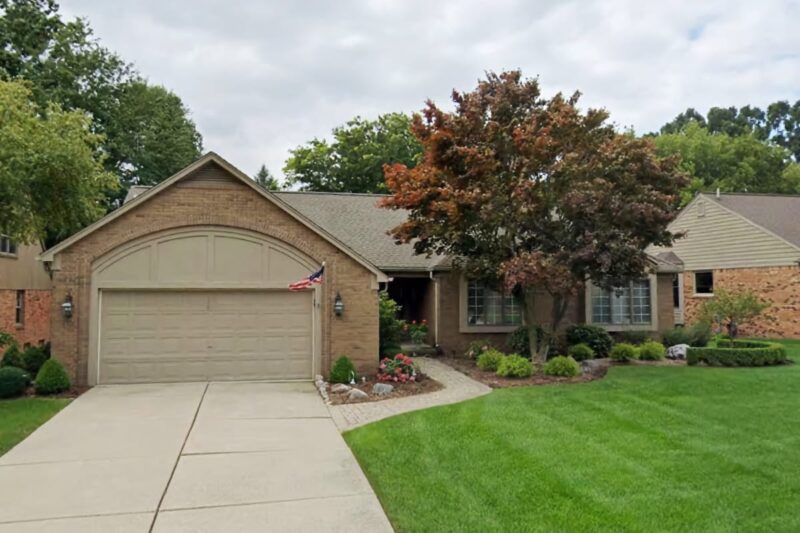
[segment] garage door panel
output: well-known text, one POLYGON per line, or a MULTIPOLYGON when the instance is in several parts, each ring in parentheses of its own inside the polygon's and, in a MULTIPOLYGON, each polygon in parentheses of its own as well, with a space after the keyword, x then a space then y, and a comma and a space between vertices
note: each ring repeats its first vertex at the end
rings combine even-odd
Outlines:
POLYGON ((192 381, 222 379, 310 379, 312 369, 312 309, 310 292, 292 293, 286 291, 105 291, 102 296, 102 310, 100 324, 100 382, 192 381))

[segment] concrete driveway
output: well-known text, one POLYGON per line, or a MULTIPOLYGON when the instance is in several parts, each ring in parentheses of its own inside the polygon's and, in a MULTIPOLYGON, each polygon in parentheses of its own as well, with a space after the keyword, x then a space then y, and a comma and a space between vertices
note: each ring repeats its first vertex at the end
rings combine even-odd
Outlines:
POLYGON ((135 532, 358 531, 380 532, 392 530, 372 490, 313 386, 305 383, 212 382, 206 383, 99 386, 83 395, 0 459, 0 532, 135 532))

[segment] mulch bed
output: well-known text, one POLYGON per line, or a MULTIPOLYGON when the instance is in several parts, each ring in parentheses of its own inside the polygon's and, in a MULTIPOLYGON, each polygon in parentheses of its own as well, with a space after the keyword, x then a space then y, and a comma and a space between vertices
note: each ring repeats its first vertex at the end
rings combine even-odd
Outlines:
POLYGON ((347 398, 347 393, 335 393, 331 392, 332 385, 328 385, 329 400, 332 405, 350 404, 372 402, 421 394, 432 392, 440 390, 444 387, 441 383, 426 375, 422 374, 418 376, 418 381, 412 382, 400 383, 390 382, 394 389, 391 393, 382 395, 372 394, 372 386, 378 382, 375 377, 368 377, 364 383, 360 382, 352 387, 363 391, 368 394, 367 398, 349 401, 347 398))
POLYGON ((77 387, 73 387, 62 393, 47 395, 36 395, 34 386, 30 386, 21 397, 37 397, 44 398, 67 399, 75 399, 90 389, 88 386, 77 387))
POLYGON ((603 378, 611 366, 635 365, 640 366, 686 366, 686 361, 677 361, 665 359, 658 361, 632 361, 628 363, 615 363, 608 359, 594 359, 594 365, 581 375, 569 378, 563 377, 549 376, 539 373, 527 378, 514 378, 498 376, 495 372, 479 369, 473 360, 465 358, 457 358, 439 357, 438 360, 450 366, 456 370, 492 388, 502 388, 543 385, 583 383, 603 378))

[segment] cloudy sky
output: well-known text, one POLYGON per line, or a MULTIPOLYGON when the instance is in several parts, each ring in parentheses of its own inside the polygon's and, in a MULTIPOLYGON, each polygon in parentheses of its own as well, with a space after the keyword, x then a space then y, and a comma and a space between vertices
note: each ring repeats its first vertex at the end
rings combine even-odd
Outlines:
POLYGON ((446 105, 451 89, 470 90, 485 71, 519 68, 528 76, 539 76, 546 93, 583 91, 582 105, 606 107, 619 127, 633 126, 639 132, 652 131, 690 105, 704 111, 712 105, 765 105, 778 99, 800 99, 800 0, 663 0, 659 2, 636 0, 527 1, 493 0, 268 2, 239 0, 141 0, 133 1, 61 0, 65 15, 87 17, 102 42, 136 65, 144 76, 175 91, 186 102, 203 136, 205 150, 215 150, 247 173, 254 173, 263 161, 278 176, 290 149, 314 137, 326 137, 332 128, 357 115, 371 118, 388 111, 419 111, 427 97, 446 105))

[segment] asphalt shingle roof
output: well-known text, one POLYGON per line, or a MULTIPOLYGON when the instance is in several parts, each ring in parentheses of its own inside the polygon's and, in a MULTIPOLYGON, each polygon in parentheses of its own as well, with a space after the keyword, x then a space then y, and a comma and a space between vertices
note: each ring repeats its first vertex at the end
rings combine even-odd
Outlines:
POLYGON ((757 194, 753 193, 721 193, 718 198, 713 194, 704 194, 705 197, 714 201, 760 226, 772 232, 796 246, 800 247, 800 195, 757 194))
POLYGON ((424 270, 441 265, 443 257, 435 256, 415 255, 412 244, 396 244, 388 231, 406 221, 405 211, 386 209, 378 206, 379 201, 385 195, 371 194, 300 192, 276 192, 275 195, 315 223, 326 230, 346 245, 380 269, 385 271, 400 270, 424 270))

